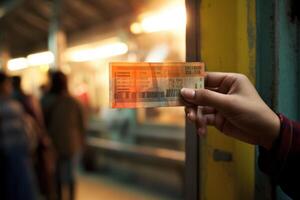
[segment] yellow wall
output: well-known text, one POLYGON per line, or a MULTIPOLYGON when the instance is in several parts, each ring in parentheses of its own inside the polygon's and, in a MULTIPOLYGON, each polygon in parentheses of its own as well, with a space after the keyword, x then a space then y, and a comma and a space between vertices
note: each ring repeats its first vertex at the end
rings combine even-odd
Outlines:
MULTIPOLYGON (((219 71, 238 72, 246 74, 254 82, 255 66, 255 36, 256 30, 255 23, 255 0, 201 0, 200 13, 201 58, 206 64, 208 71, 219 71)), ((209 128, 207 136, 202 140, 201 153, 201 198, 207 200, 215 200, 254 199, 254 147, 227 137, 213 128, 209 128), (233 162, 218 162, 214 161, 212 155, 215 148, 227 151, 233 153, 233 162)))

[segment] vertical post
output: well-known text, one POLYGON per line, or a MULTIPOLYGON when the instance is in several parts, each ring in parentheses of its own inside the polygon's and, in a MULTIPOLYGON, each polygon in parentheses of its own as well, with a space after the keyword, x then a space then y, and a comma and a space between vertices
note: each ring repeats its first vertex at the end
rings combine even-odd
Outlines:
MULTIPOLYGON (((276 52, 276 58, 278 67, 277 82, 278 87, 277 90, 278 91, 277 100, 278 102, 277 111, 284 114, 291 119, 295 120, 299 120, 299 97, 300 89, 298 80, 300 75, 299 70, 299 40, 298 32, 299 28, 299 17, 295 18, 291 12, 291 10, 297 8, 297 6, 292 4, 298 2, 298 0, 291 0, 287 1, 277 0, 275 2, 275 12, 276 17, 275 24, 276 36, 275 40, 276 52)), ((291 198, 284 194, 278 186, 277 188, 276 194, 279 199, 283 199, 287 200, 291 198)))
POLYGON ((0 49, 0 71, 2 71, 6 72, 8 70, 7 67, 7 63, 10 58, 10 56, 9 52, 7 48, 2 48, 4 49, 0 49))
MULTIPOLYGON (((256 46, 257 44, 256 67, 256 86, 260 94, 263 99, 272 109, 276 110, 278 102, 277 103, 278 83, 277 77, 278 71, 278 64, 276 60, 276 55, 275 38, 276 33, 275 28, 276 15, 275 14, 275 5, 274 1, 268 1, 264 2, 256 0, 257 29, 257 39, 256 46)), ((256 158, 255 181, 255 199, 261 200, 266 199, 275 199, 274 191, 270 182, 269 178, 259 170, 257 163, 258 159, 258 147, 256 150, 256 158)))
POLYGON ((52 3, 52 17, 50 21, 49 29, 48 44, 48 49, 53 53, 54 57, 54 62, 52 66, 53 69, 63 69, 63 68, 65 64, 64 55, 64 51, 66 47, 66 38, 65 34, 61 28, 61 19, 62 1, 60 0, 54 0, 52 3))
POLYGON ((296 111, 299 111, 299 100, 298 95, 300 91, 299 82, 299 65, 298 61, 299 53, 299 44, 298 40, 299 38, 298 34, 299 24, 299 19, 292 20, 292 16, 290 14, 293 5, 291 4, 292 0, 286 1, 277 0, 276 3, 276 43, 277 55, 276 55, 278 67, 278 112, 284 112, 285 115, 294 120, 299 120, 299 113, 296 111))
MULTIPOLYGON (((199 137, 196 133, 196 130, 193 124, 187 121, 186 120, 185 150, 186 154, 185 177, 185 199, 192 200, 198 200, 200 197, 200 175, 199 142, 199 137)), ((187 16, 188 21, 186 31, 186 61, 201 61, 200 54, 200 13, 199 15, 200 9, 200 0, 186 0, 186 4, 187 16)))
POLYGON ((0 71, 5 71, 3 72, 7 71, 7 63, 10 58, 10 56, 8 48, 6 43, 5 42, 5 35, 2 31, 2 33, 0 33, 0 71))

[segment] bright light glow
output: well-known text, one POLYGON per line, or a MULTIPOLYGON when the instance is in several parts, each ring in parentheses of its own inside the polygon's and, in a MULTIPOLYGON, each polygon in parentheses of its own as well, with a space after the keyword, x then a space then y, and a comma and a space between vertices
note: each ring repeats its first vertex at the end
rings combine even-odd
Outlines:
POLYGON ((142 17, 141 23, 133 23, 131 26, 131 31, 136 34, 140 33, 136 31, 137 27, 142 29, 143 30, 139 32, 144 32, 148 33, 161 31, 174 30, 183 30, 184 32, 186 25, 186 13, 185 6, 180 4, 181 5, 176 5, 170 6, 157 13, 149 15, 144 15, 146 16, 142 17))
POLYGON ((50 65, 42 65, 39 67, 42 72, 48 72, 50 67, 48 66, 50 65))
POLYGON ((143 32, 143 30, 140 23, 134 22, 136 23, 132 23, 130 27, 131 32, 135 34, 139 34, 143 32))
POLYGON ((80 62, 93 60, 97 60, 111 57, 124 54, 128 52, 128 45, 122 42, 115 42, 113 43, 109 43, 100 45, 92 48, 88 48, 84 47, 82 48, 78 47, 73 48, 73 52, 71 49, 68 54, 68 59, 71 61, 76 62, 80 62))
POLYGON ((151 50, 145 59, 145 61, 150 62, 163 62, 166 58, 168 54, 169 50, 169 48, 168 44, 160 44, 156 46, 152 49, 151 50))
POLYGON ((20 57, 22 58, 17 58, 9 60, 7 64, 8 64, 8 68, 10 71, 14 71, 24 69, 28 67, 28 63, 26 58, 20 57))
POLYGON ((52 52, 48 51, 44 52, 38 53, 28 55, 27 58, 29 65, 32 66, 45 65, 50 64, 54 62, 54 56, 52 52))

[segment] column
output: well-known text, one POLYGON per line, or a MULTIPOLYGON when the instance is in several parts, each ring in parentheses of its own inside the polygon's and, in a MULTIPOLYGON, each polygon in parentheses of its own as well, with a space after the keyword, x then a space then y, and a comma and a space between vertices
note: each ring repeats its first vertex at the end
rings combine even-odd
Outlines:
POLYGON ((58 0, 54 0, 52 3, 52 17, 50 21, 49 29, 48 44, 48 49, 53 53, 54 57, 54 62, 51 67, 52 69, 65 71, 66 69, 66 62, 64 56, 64 52, 66 48, 66 35, 62 28, 61 23, 61 19, 62 1, 58 0))

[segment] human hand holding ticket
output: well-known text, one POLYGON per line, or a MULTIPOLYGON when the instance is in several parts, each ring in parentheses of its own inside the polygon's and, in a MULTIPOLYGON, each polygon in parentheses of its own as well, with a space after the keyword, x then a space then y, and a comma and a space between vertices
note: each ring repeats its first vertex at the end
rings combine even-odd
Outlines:
POLYGON ((204 88, 204 77, 205 73, 204 68, 204 63, 200 62, 181 62, 159 63, 139 62, 135 63, 131 62, 112 62, 110 65, 110 104, 112 108, 127 108, 150 107, 173 106, 182 106, 180 91, 183 87, 197 89, 204 88))
POLYGON ((192 121, 194 121, 197 128, 197 132, 201 135, 205 133, 206 125, 212 125, 225 134, 251 144, 257 144, 269 149, 271 148, 274 141, 279 136, 280 122, 279 117, 269 108, 261 98, 255 88, 246 76, 241 74, 231 73, 208 72, 205 78, 205 89, 182 88, 181 94, 187 104, 186 105, 186 109, 187 117, 192 121), (201 106, 201 112, 199 115, 199 106, 201 106))

